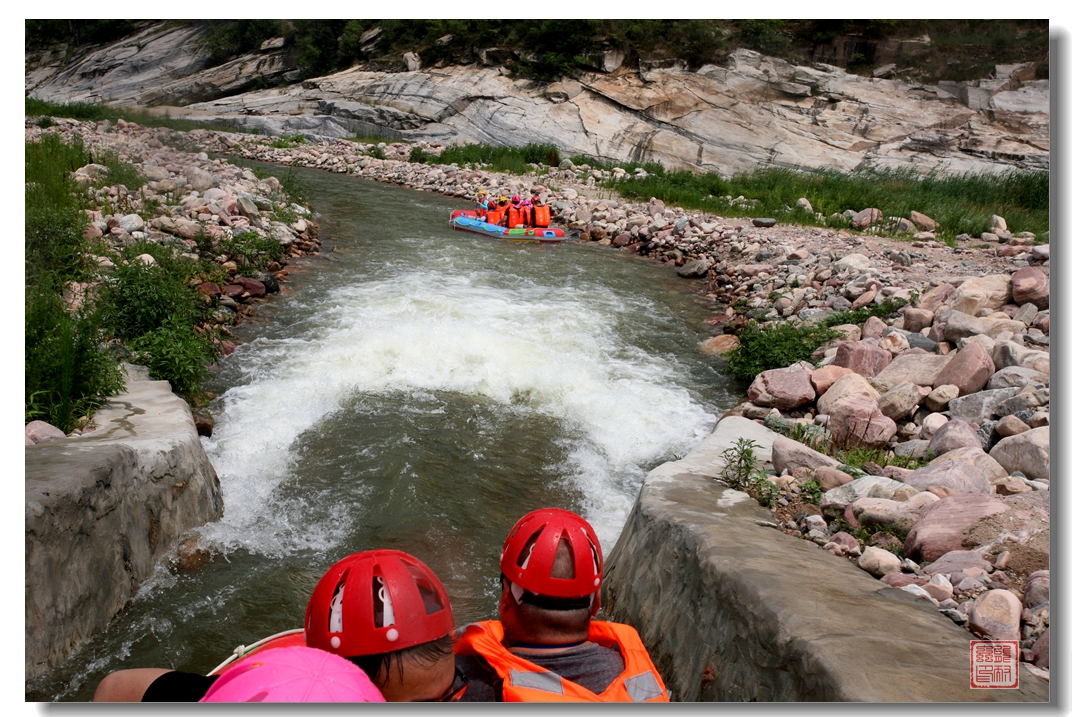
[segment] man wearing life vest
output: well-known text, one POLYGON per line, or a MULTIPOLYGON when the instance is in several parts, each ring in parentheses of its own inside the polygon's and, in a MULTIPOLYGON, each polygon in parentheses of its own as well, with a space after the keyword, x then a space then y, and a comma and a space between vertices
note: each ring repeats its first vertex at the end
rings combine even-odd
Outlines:
POLYGON ((507 228, 515 228, 525 226, 525 217, 523 209, 521 205, 521 199, 519 195, 515 194, 510 201, 510 205, 507 209, 507 228))
POLYGON ((499 608, 501 621, 476 622, 456 632, 455 650, 458 666, 470 680, 463 701, 600 702, 668 702, 668 693, 635 629, 627 625, 591 619, 598 612, 603 558, 595 531, 583 518, 569 511, 551 508, 530 512, 513 527, 504 543, 500 561, 502 591, 499 608))

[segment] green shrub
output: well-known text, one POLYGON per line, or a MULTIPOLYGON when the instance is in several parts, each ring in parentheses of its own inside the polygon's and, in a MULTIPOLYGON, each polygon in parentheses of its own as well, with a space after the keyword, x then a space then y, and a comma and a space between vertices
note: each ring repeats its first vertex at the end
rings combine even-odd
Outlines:
POLYGON ((288 137, 287 136, 279 137, 269 143, 269 146, 275 148, 290 148, 297 147, 307 142, 306 137, 299 132, 288 137))
POLYGON ((195 331, 191 325, 177 317, 169 317, 156 328, 127 342, 134 361, 149 368, 151 378, 169 381, 173 391, 191 398, 198 398, 202 392, 202 381, 209 376, 207 364, 215 358, 216 352, 209 340, 203 335, 195 331))
POLYGON ((90 162, 89 155, 78 138, 66 143, 55 133, 44 133, 39 142, 28 142, 25 146, 25 256, 27 277, 31 279, 45 272, 55 273, 58 283, 85 277, 83 232, 89 221, 83 210, 82 187, 71 178, 74 171, 90 162))
POLYGON ((738 333, 739 345, 727 354, 729 372, 740 380, 751 381, 760 373, 767 370, 787 367, 797 362, 810 360, 812 353, 821 345, 838 337, 840 333, 824 325, 809 323, 797 325, 786 322, 764 325, 751 320, 738 333))
MULTIPOLYGON (((286 168, 269 170, 259 166, 252 166, 252 172, 257 178, 263 180, 272 175, 279 181, 282 191, 286 193, 288 201, 307 206, 307 200, 310 189, 309 183, 304 179, 292 168, 286 168)), ((273 196, 274 200, 279 201, 284 198, 280 196, 273 196)))
POLYGON ((124 388, 123 377, 115 356, 107 350, 99 316, 92 306, 73 314, 67 312, 55 277, 47 273, 26 286, 24 347, 25 351, 25 392, 24 413, 26 421, 42 419, 68 433, 75 428, 80 417, 91 413, 124 388))
POLYGON ((263 237, 253 232, 243 232, 229 239, 225 238, 220 239, 217 245, 217 250, 228 255, 241 267, 247 267, 254 270, 263 271, 271 261, 279 261, 283 258, 284 250, 278 240, 270 237, 263 237))
POLYGON ((135 192, 141 189, 147 182, 146 178, 131 164, 123 161, 119 158, 118 154, 112 151, 101 152, 95 159, 98 163, 108 167, 108 174, 95 184, 111 186, 123 185, 130 191, 135 192))
POLYGON ((758 467, 755 451, 756 442, 750 439, 740 438, 723 452, 724 467, 720 476, 729 486, 738 490, 745 490, 762 472, 758 467))
POLYGON ((373 145, 367 152, 367 156, 381 160, 386 159, 386 154, 383 148, 377 145, 373 145))
POLYGON ((131 340, 162 327, 169 319, 176 319, 190 326, 202 311, 196 292, 184 283, 182 277, 166 270, 164 267, 144 264, 131 256, 127 256, 125 261, 118 262, 113 272, 112 281, 106 285, 102 294, 103 308, 107 324, 119 339, 131 340))
POLYGON ((799 484, 801 490, 801 494, 805 501, 818 505, 822 495, 822 490, 818 481, 812 478, 804 481, 799 484))
POLYGON ((411 148, 408 158, 408 161, 412 163, 419 163, 428 164, 433 156, 421 147, 416 145, 411 148))
POLYGON ((531 143, 521 147, 496 147, 480 144, 459 145, 446 148, 437 159, 428 159, 438 164, 479 165, 488 165, 490 170, 517 174, 525 174, 533 171, 532 164, 549 164, 556 167, 561 157, 557 148, 552 145, 531 143))

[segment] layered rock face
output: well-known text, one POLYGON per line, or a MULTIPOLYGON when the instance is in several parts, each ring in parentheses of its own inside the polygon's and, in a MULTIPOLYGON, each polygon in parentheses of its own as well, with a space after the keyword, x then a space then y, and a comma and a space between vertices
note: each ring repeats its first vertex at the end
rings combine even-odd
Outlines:
POLYGON ((167 381, 128 380, 127 389, 94 415, 98 429, 83 436, 45 440, 25 448, 26 502, 25 533, 25 675, 27 682, 60 663, 92 635, 102 630, 186 531, 222 516, 223 506, 218 479, 202 447, 188 405, 172 393, 167 381))
POLYGON ((954 172, 995 171, 1010 167, 1049 168, 1048 81, 1021 81, 1015 68, 1004 70, 1005 80, 968 92, 958 85, 942 88, 853 75, 831 65, 803 67, 743 49, 733 52, 726 67, 707 65, 692 73, 679 66, 643 70, 610 64, 614 71, 587 73, 549 85, 512 78, 504 69, 486 64, 419 69, 395 73, 365 71, 360 67, 281 88, 241 93, 260 78, 270 83, 297 78, 284 50, 268 49, 207 70, 207 50, 198 44, 199 31, 189 26, 168 29, 161 26, 72 61, 44 63, 27 73, 26 88, 31 96, 53 101, 96 101, 150 105, 187 105, 191 117, 220 117, 275 133, 304 132, 331 138, 373 132, 399 139, 518 146, 531 142, 555 144, 568 155, 584 154, 611 161, 659 161, 671 169, 687 168, 728 174, 765 165, 848 170, 863 166, 941 168, 954 172))

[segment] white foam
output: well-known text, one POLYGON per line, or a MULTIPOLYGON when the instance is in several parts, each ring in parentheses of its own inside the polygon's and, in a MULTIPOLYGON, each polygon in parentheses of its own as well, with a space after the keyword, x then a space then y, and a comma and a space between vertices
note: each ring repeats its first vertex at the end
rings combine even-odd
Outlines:
POLYGON ((624 322, 644 320, 645 303, 594 285, 555 289, 528 281, 502 287, 501 278, 474 274, 412 272, 343 287, 332 294, 333 306, 320 305, 296 338, 259 339, 241 347, 233 359, 242 363, 246 381, 222 395, 214 436, 204 441, 219 475, 226 507, 225 519, 205 532, 222 545, 272 554, 336 546, 348 532, 345 513, 317 525, 302 523, 300 505, 282 503, 277 491, 294 466, 294 440, 359 394, 450 392, 478 396, 506 406, 520 404, 561 422, 571 437, 569 475, 586 496, 587 515, 609 545, 618 534, 633 501, 645 468, 660 457, 682 454, 707 434, 715 420, 681 385, 683 370, 676 362, 628 344, 620 336, 624 322))

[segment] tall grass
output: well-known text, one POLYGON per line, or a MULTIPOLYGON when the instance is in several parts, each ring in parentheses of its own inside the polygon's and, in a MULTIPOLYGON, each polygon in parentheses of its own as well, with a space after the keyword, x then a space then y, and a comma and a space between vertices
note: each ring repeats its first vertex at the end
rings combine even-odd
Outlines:
POLYGON ((54 273, 60 282, 83 278, 83 254, 85 242, 82 235, 88 221, 77 193, 81 189, 71 176, 74 171, 90 162, 91 158, 79 139, 65 144, 57 135, 45 133, 39 142, 27 143, 25 149, 25 227, 26 273, 29 281, 45 272, 54 273))
POLYGON ((25 116, 32 117, 51 118, 55 117, 75 119, 83 121, 97 121, 108 120, 114 123, 119 119, 147 127, 156 127, 167 128, 178 131, 188 131, 196 129, 213 129, 231 132, 256 133, 256 130, 245 128, 232 121, 226 120, 214 120, 210 122, 195 121, 163 115, 155 115, 143 110, 108 106, 94 103, 53 103, 29 97, 25 97, 25 116))
POLYGON ((836 216, 847 209, 879 208, 887 216, 907 217, 913 209, 929 216, 941 224, 940 235, 949 238, 965 232, 974 236, 989 230, 991 214, 1004 216, 1012 232, 1029 231, 1039 235, 1049 230, 1049 176, 1047 172, 1008 170, 999 174, 968 174, 964 175, 922 174, 909 169, 866 169, 848 173, 831 170, 801 171, 778 168, 757 169, 725 179, 714 173, 697 175, 686 171, 666 172, 659 168, 642 178, 631 176, 607 182, 627 198, 644 199, 654 196, 669 204, 712 212, 725 216, 765 216, 805 224, 843 225, 845 220, 836 216), (816 212, 827 217, 825 222, 795 205, 800 196, 808 199, 816 212), (732 203, 724 197, 744 197, 755 202, 752 206, 732 203))
POLYGON ((482 144, 470 144, 447 147, 437 159, 429 155, 426 160, 440 164, 477 165, 486 165, 493 171, 520 174, 531 172, 533 168, 530 164, 543 164, 556 167, 560 160, 558 149, 552 145, 531 143, 521 147, 493 147, 482 144))

